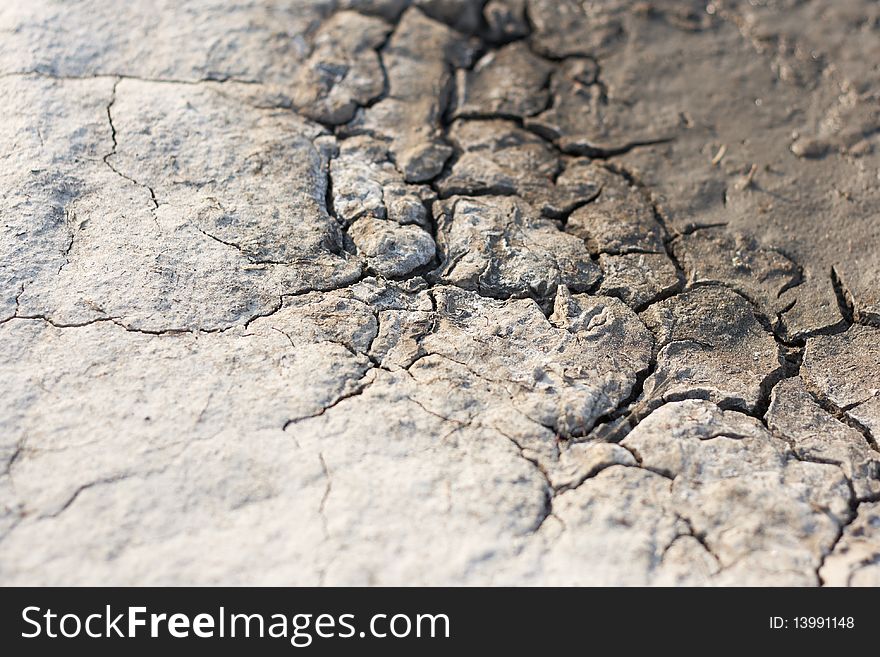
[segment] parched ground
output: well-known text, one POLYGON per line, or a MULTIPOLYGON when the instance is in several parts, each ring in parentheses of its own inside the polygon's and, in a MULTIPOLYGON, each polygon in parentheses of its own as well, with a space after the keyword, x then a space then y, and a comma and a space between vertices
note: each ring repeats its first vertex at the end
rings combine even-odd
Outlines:
POLYGON ((3 584, 637 584, 880 585, 880 7, 874 0, 649 1, 499 0, 8 0, 0 5, 0 578, 3 584))

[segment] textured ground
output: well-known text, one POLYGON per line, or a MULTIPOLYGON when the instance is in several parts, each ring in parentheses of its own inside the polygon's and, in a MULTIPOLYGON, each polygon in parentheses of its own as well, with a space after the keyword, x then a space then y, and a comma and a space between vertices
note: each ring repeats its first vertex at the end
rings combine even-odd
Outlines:
POLYGON ((0 8, 0 386, 0 581, 7 584, 717 584, 880 585, 880 7, 872 0, 821 1, 327 0, 7 0, 0 8))

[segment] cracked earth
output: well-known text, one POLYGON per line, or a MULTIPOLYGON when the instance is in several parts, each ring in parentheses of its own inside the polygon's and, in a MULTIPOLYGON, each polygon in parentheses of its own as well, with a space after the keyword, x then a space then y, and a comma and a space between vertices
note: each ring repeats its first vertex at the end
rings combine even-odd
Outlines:
POLYGON ((6 584, 279 584, 880 585, 880 8, 872 0, 646 0, 298 0, 215 1, 15 0, 0 6, 0 85, 6 108, 0 127, 0 581, 6 584))

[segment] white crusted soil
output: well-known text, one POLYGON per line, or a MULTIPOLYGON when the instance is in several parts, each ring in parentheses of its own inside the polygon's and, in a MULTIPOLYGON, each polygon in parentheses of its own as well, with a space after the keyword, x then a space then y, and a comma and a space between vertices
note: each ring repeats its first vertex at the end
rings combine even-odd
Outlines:
POLYGON ((325 584, 878 585, 880 557, 880 112, 880 12, 871 0, 748 3, 739 1, 411 0, 184 1, 34 0, 0 5, 0 90, 5 102, 0 151, 0 584, 325 584))

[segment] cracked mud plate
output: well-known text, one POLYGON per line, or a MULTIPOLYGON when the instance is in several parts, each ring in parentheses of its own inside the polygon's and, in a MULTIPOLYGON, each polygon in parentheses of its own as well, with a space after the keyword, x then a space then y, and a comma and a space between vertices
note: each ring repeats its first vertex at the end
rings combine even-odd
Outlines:
POLYGON ((748 3, 503 0, 310 0, 213 3, 32 0, 0 6, 0 86, 7 105, 0 132, 0 577, 3 584, 880 585, 880 72, 880 12, 870 0, 748 3))

